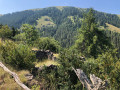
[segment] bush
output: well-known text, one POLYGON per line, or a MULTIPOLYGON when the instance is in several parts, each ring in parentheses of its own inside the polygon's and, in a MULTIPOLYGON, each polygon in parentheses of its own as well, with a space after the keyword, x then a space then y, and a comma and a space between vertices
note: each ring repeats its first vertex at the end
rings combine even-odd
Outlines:
POLYGON ((55 39, 46 37, 43 37, 41 38, 38 39, 38 42, 35 43, 37 43, 37 47, 40 49, 45 50, 49 50, 56 53, 57 51, 58 53, 60 49, 60 45, 59 44, 55 39))
POLYGON ((7 38, 11 38, 12 34, 12 32, 8 26, 6 24, 5 26, 1 26, 0 31, 0 38, 4 39, 7 38))
POLYGON ((30 49, 27 45, 19 44, 20 45, 13 43, 15 42, 11 41, 6 40, 5 42, 0 43, 0 48, 1 60, 5 63, 10 65, 18 69, 30 69, 34 66, 33 63, 36 59, 35 56, 35 55, 30 49))

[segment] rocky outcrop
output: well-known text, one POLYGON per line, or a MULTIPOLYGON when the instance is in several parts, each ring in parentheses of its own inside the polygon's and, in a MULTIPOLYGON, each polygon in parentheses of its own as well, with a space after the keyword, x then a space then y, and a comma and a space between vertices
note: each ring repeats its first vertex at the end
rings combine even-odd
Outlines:
POLYGON ((44 51, 42 50, 33 50, 36 54, 36 58, 40 61, 44 59, 55 60, 56 60, 56 57, 52 54, 54 53, 49 50, 44 51))
POLYGON ((33 79, 33 75, 31 74, 25 74, 26 79, 28 80, 32 80, 33 79))
POLYGON ((90 74, 90 81, 88 78, 83 71, 84 70, 78 69, 74 69, 73 67, 73 69, 77 76, 80 82, 82 83, 83 87, 87 88, 87 90, 106 90, 106 89, 108 85, 107 81, 103 81, 99 78, 94 75, 95 74, 90 74))

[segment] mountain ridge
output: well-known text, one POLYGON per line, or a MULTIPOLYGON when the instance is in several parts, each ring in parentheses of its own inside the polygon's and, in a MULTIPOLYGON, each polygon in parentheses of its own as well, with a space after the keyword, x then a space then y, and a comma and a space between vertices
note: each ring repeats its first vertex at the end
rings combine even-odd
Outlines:
MULTIPOLYGON (((56 18, 60 17, 58 18, 64 18, 68 16, 74 16, 77 15, 75 16, 79 15, 77 16, 82 17, 84 16, 81 14, 87 13, 89 10, 89 8, 80 8, 76 7, 64 6, 59 6, 55 7, 41 8, 34 9, 31 9, 22 11, 16 12, 5 14, 0 17, 0 23, 3 24, 8 24, 9 26, 20 27, 21 25, 22 24, 27 23, 31 24, 35 24, 39 17, 40 18, 42 16, 48 16, 52 17, 55 16, 55 20, 56 18), (66 12, 68 12, 68 14, 67 16, 66 12), (63 16, 63 17, 60 16, 64 15, 63 16), (65 15, 62 14, 64 14, 65 12, 65 15), (55 12, 56 10, 56 14, 55 12), (53 15, 51 15, 52 13, 53 15), (57 16, 58 14, 58 17, 57 16), (33 19, 34 18, 36 19, 33 19), (17 24, 19 25, 16 25, 17 24)), ((109 16, 113 17, 113 15, 116 19, 118 17, 119 19, 119 15, 106 13, 105 12, 95 11, 96 15, 97 13, 96 17, 97 19, 101 18, 101 15, 103 19, 104 17, 103 21, 99 21, 101 24, 101 22, 104 23, 104 26, 106 22, 107 23, 114 25, 118 27, 120 27, 120 25, 112 24, 109 18, 109 16), (104 19, 106 19, 109 21, 104 22, 104 19), (99 13, 99 17, 98 15, 99 13)), ((120 19, 119 22, 120 24, 120 19)))
MULTIPOLYGON (((19 12, 17 12, 10 14, 6 14, 0 17, 0 24, 6 25, 6 24, 10 26, 10 27, 14 26, 16 28, 20 28, 22 24, 29 24, 37 26, 38 31, 39 29, 40 35, 40 36, 45 37, 53 37, 58 41, 59 41, 62 46, 64 47, 68 47, 73 45, 76 37, 75 37, 77 33, 77 29, 81 27, 82 21, 84 17, 84 16, 89 10, 89 8, 84 9, 80 8, 72 7, 50 7, 46 8, 40 9, 27 10, 19 12)), ((116 27, 120 28, 120 18, 115 14, 110 14, 102 12, 96 11, 94 11, 95 16, 96 20, 96 22, 98 25, 99 26, 107 27, 106 24, 107 23, 116 27)))

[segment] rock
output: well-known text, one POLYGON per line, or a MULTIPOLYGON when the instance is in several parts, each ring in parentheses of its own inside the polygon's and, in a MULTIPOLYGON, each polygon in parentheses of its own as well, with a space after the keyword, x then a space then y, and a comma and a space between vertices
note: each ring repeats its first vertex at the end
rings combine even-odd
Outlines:
POLYGON ((25 74, 25 76, 28 80, 32 80, 33 79, 33 75, 31 74, 25 74))
POLYGON ((80 56, 82 57, 79 58, 83 61, 86 61, 85 57, 80 56))
POLYGON ((33 50, 36 54, 36 58, 40 61, 44 59, 47 59, 52 60, 53 56, 53 53, 49 50, 44 51, 42 50, 33 50))
POLYGON ((38 83, 39 82, 34 79, 30 80, 29 79, 26 83, 26 84, 28 87, 32 87, 33 85, 37 85, 38 83))
POLYGON ((52 58, 53 61, 56 61, 57 59, 54 55, 52 58))
POLYGON ((57 66, 55 65, 49 65, 51 66, 47 66, 48 71, 49 70, 54 70, 52 69, 56 70, 57 68, 57 66))
POLYGON ((43 51, 37 51, 36 53, 36 57, 40 62, 40 60, 48 58, 47 52, 43 51))

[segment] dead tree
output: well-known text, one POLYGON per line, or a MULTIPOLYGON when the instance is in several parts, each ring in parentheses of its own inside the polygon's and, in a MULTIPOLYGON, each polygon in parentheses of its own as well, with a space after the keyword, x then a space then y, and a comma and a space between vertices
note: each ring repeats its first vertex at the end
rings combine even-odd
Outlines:
POLYGON ((27 86, 22 83, 16 73, 15 73, 11 71, 1 62, 0 63, 0 67, 1 67, 7 72, 14 77, 15 82, 25 90, 30 90, 27 86))
POLYGON ((74 69, 73 67, 73 69, 77 76, 80 82, 82 83, 83 87, 87 88, 87 90, 106 90, 106 89, 108 85, 107 81, 103 81, 99 78, 94 75, 95 74, 90 74, 90 81, 88 78, 83 71, 84 70, 78 69, 74 69))

